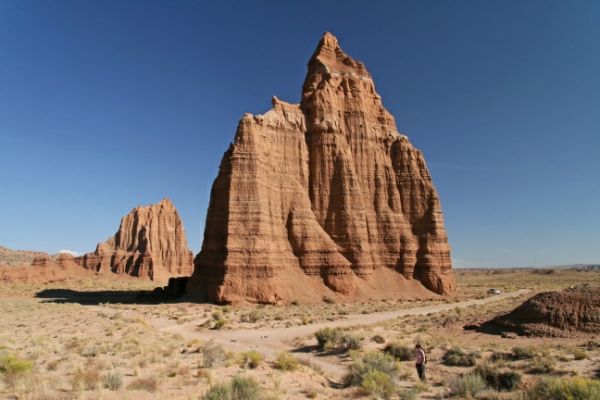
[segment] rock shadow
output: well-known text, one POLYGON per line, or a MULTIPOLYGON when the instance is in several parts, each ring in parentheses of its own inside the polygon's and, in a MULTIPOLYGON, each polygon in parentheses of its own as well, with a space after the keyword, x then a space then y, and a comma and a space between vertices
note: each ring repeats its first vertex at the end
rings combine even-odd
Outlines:
POLYGON ((45 289, 36 293, 36 297, 42 299, 47 299, 43 302, 66 304, 64 303, 74 303, 84 305, 115 304, 153 304, 170 303, 189 302, 189 299, 185 299, 181 297, 168 297, 163 294, 158 294, 152 291, 130 290, 132 291, 122 290, 77 291, 79 290, 56 288, 58 289, 45 289))

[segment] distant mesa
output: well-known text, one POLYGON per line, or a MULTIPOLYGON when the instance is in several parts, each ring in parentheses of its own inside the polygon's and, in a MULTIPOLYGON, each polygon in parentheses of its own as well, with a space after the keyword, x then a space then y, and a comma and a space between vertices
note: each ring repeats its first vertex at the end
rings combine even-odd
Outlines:
POLYGON ((73 259, 87 269, 100 273, 110 272, 145 278, 165 283, 171 277, 190 276, 193 269, 193 256, 188 247, 183 224, 175 207, 171 201, 165 198, 158 204, 136 207, 121 220, 120 226, 116 234, 104 242, 98 244, 95 251, 73 259))
POLYGON ((449 248, 438 195, 434 187, 422 153, 398 132, 393 116, 385 109, 366 66, 344 53, 333 34, 325 33, 310 61, 299 104, 291 104, 274 97, 272 109, 263 115, 246 114, 239 122, 234 141, 223 156, 218 175, 213 184, 201 252, 196 256, 194 273, 187 285, 187 294, 217 302, 245 301, 271 303, 283 301, 320 301, 325 296, 341 297, 347 300, 375 298, 422 298, 453 292, 454 284, 449 248))

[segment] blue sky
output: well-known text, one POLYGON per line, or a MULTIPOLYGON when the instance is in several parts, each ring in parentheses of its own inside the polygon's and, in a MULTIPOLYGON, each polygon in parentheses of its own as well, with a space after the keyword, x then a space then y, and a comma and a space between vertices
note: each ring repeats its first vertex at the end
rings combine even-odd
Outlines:
POLYGON ((396 118, 398 126, 425 155, 441 198, 456 266, 513 266, 600 262, 600 2, 596 1, 322 1, 94 1, 1 0, 0 7, 0 245, 21 249, 89 251, 117 230, 120 218, 136 205, 156 202, 167 195, 173 200, 183 218, 191 248, 197 253, 201 244, 210 189, 222 155, 234 135, 238 120, 245 112, 262 113, 268 110, 272 95, 291 102, 298 102, 307 62, 324 30, 334 32, 346 52, 367 64, 386 107, 396 118))

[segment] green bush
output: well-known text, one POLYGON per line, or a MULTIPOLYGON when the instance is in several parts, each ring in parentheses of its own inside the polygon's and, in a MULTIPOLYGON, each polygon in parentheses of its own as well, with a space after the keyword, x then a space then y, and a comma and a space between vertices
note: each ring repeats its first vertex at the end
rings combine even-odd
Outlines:
POLYGON ((250 400, 257 399, 260 394, 260 388, 257 382, 252 379, 237 375, 232 378, 230 383, 231 387, 232 398, 236 400, 250 400))
POLYGON ((395 359, 389 355, 379 352, 369 352, 362 357, 354 361, 354 363, 350 366, 349 371, 345 378, 345 383, 348 385, 361 385, 364 377, 369 373, 374 371, 378 371, 390 376, 392 379, 397 377, 399 373, 399 366, 395 359))
POLYGON ((211 386, 209 390, 202 398, 204 400, 258 400, 261 396, 261 389, 257 382, 252 379, 236 375, 228 382, 211 386))
POLYGON ((403 388, 397 391, 399 400, 416 400, 418 397, 419 390, 412 388, 413 389, 403 388))
POLYGON ((449 383, 449 385, 453 395, 466 398, 475 397, 478 393, 486 388, 485 380, 479 375, 474 373, 468 373, 470 374, 461 375, 452 377, 449 383))
POLYGON ((453 349, 447 350, 443 357, 443 363, 448 366, 460 366, 465 367, 474 366, 476 363, 476 358, 474 354, 466 353, 462 349, 458 347, 454 347, 453 349))
POLYGON ((362 346, 362 342, 361 338, 356 335, 350 334, 345 334, 347 335, 343 335, 340 339, 340 344, 347 350, 357 350, 361 348, 362 346))
POLYGON ((206 368, 210 368, 219 364, 226 359, 226 355, 224 349, 219 345, 211 341, 202 346, 201 351, 202 357, 202 366, 206 368))
POLYGON ((388 399, 395 393, 396 387, 391 376, 381 371, 375 371, 377 370, 368 372, 363 376, 361 384, 362 389, 368 394, 377 398, 388 399))
POLYGON ((254 323, 258 321, 263 318, 263 313, 260 309, 255 309, 244 315, 243 314, 241 318, 242 322, 247 322, 254 323))
POLYGON ((277 356, 275 363, 275 368, 279 369, 283 371, 293 371, 297 369, 299 364, 298 360, 292 355, 286 352, 280 352, 277 356))
POLYGON ((101 384, 101 378, 100 374, 97 370, 92 368, 86 369, 78 369, 74 374, 72 380, 72 385, 75 390, 96 390, 100 388, 101 384))
POLYGON ((411 361, 414 357, 414 350, 410 347, 406 345, 396 342, 394 342, 389 344, 384 348, 384 352, 401 361, 411 361))
POLYGON ((535 349, 531 347, 514 347, 512 350, 512 359, 515 360, 519 360, 530 359, 534 357, 536 353, 535 354, 535 349))
POLYGON ((138 378, 130 382, 126 389, 133 390, 143 390, 148 392, 153 393, 158 389, 158 384, 157 380, 153 377, 147 377, 143 378, 138 378))
POLYGON ((475 373, 483 378, 487 386, 500 391, 511 391, 516 389, 521 382, 522 377, 517 371, 501 371, 487 364, 481 364, 475 369, 475 373))
POLYGON ((123 383, 123 379, 121 374, 115 371, 107 374, 102 378, 102 386, 107 389, 115 391, 120 389, 122 387, 123 383))
POLYGON ((555 364, 553 359, 549 356, 535 356, 530 364, 528 372, 534 374, 547 374, 553 372, 555 369, 555 364))
POLYGON ((571 378, 556 378, 544 379, 526 392, 526 398, 533 400, 593 400, 600 399, 600 380, 578 377, 571 378))
POLYGON ((29 373, 33 367, 33 362, 29 360, 21 359, 13 355, 4 355, 0 357, 0 372, 7 376, 15 377, 29 373))
POLYGON ((264 359, 263 355, 259 352, 255 350, 251 350, 240 354, 240 359, 241 357, 240 363, 242 367, 247 367, 252 369, 257 367, 264 359))
POLYGON ((213 329, 214 329, 218 330, 222 328, 226 325, 227 321, 227 320, 223 318, 219 318, 214 322, 213 329))
POLYGON ((337 347, 339 341, 341 336, 341 331, 337 328, 331 328, 327 327, 319 330, 315 332, 315 336, 317 340, 319 350, 323 351, 324 350, 330 350, 337 347))
POLYGON ((576 360, 583 360, 587 358, 587 354, 585 350, 579 349, 575 349, 573 353, 575 361, 576 360))

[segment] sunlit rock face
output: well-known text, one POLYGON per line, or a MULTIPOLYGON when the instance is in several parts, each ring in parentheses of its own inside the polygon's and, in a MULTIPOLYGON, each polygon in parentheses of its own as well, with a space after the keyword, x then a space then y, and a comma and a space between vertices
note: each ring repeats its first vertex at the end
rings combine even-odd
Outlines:
POLYGON ((347 299, 424 297, 452 292, 454 285, 449 248, 438 196, 421 152, 412 146, 407 137, 398 132, 393 116, 385 109, 365 66, 344 53, 333 35, 325 33, 309 63, 300 104, 289 104, 274 97, 272 109, 263 115, 246 114, 240 121, 234 140, 222 159, 218 176, 213 184, 202 249, 195 260, 195 271, 188 284, 187 293, 218 302, 247 301, 257 302, 316 301, 325 296, 339 296, 347 299))
POLYGON ((136 207, 122 219, 117 233, 104 242, 98 244, 96 250, 83 256, 75 258, 76 262, 84 267, 100 273, 109 272, 147 278, 158 281, 165 282, 171 277, 178 276, 191 276, 193 268, 193 256, 188 246, 183 225, 175 206, 169 199, 163 199, 160 203, 152 205, 136 207))

